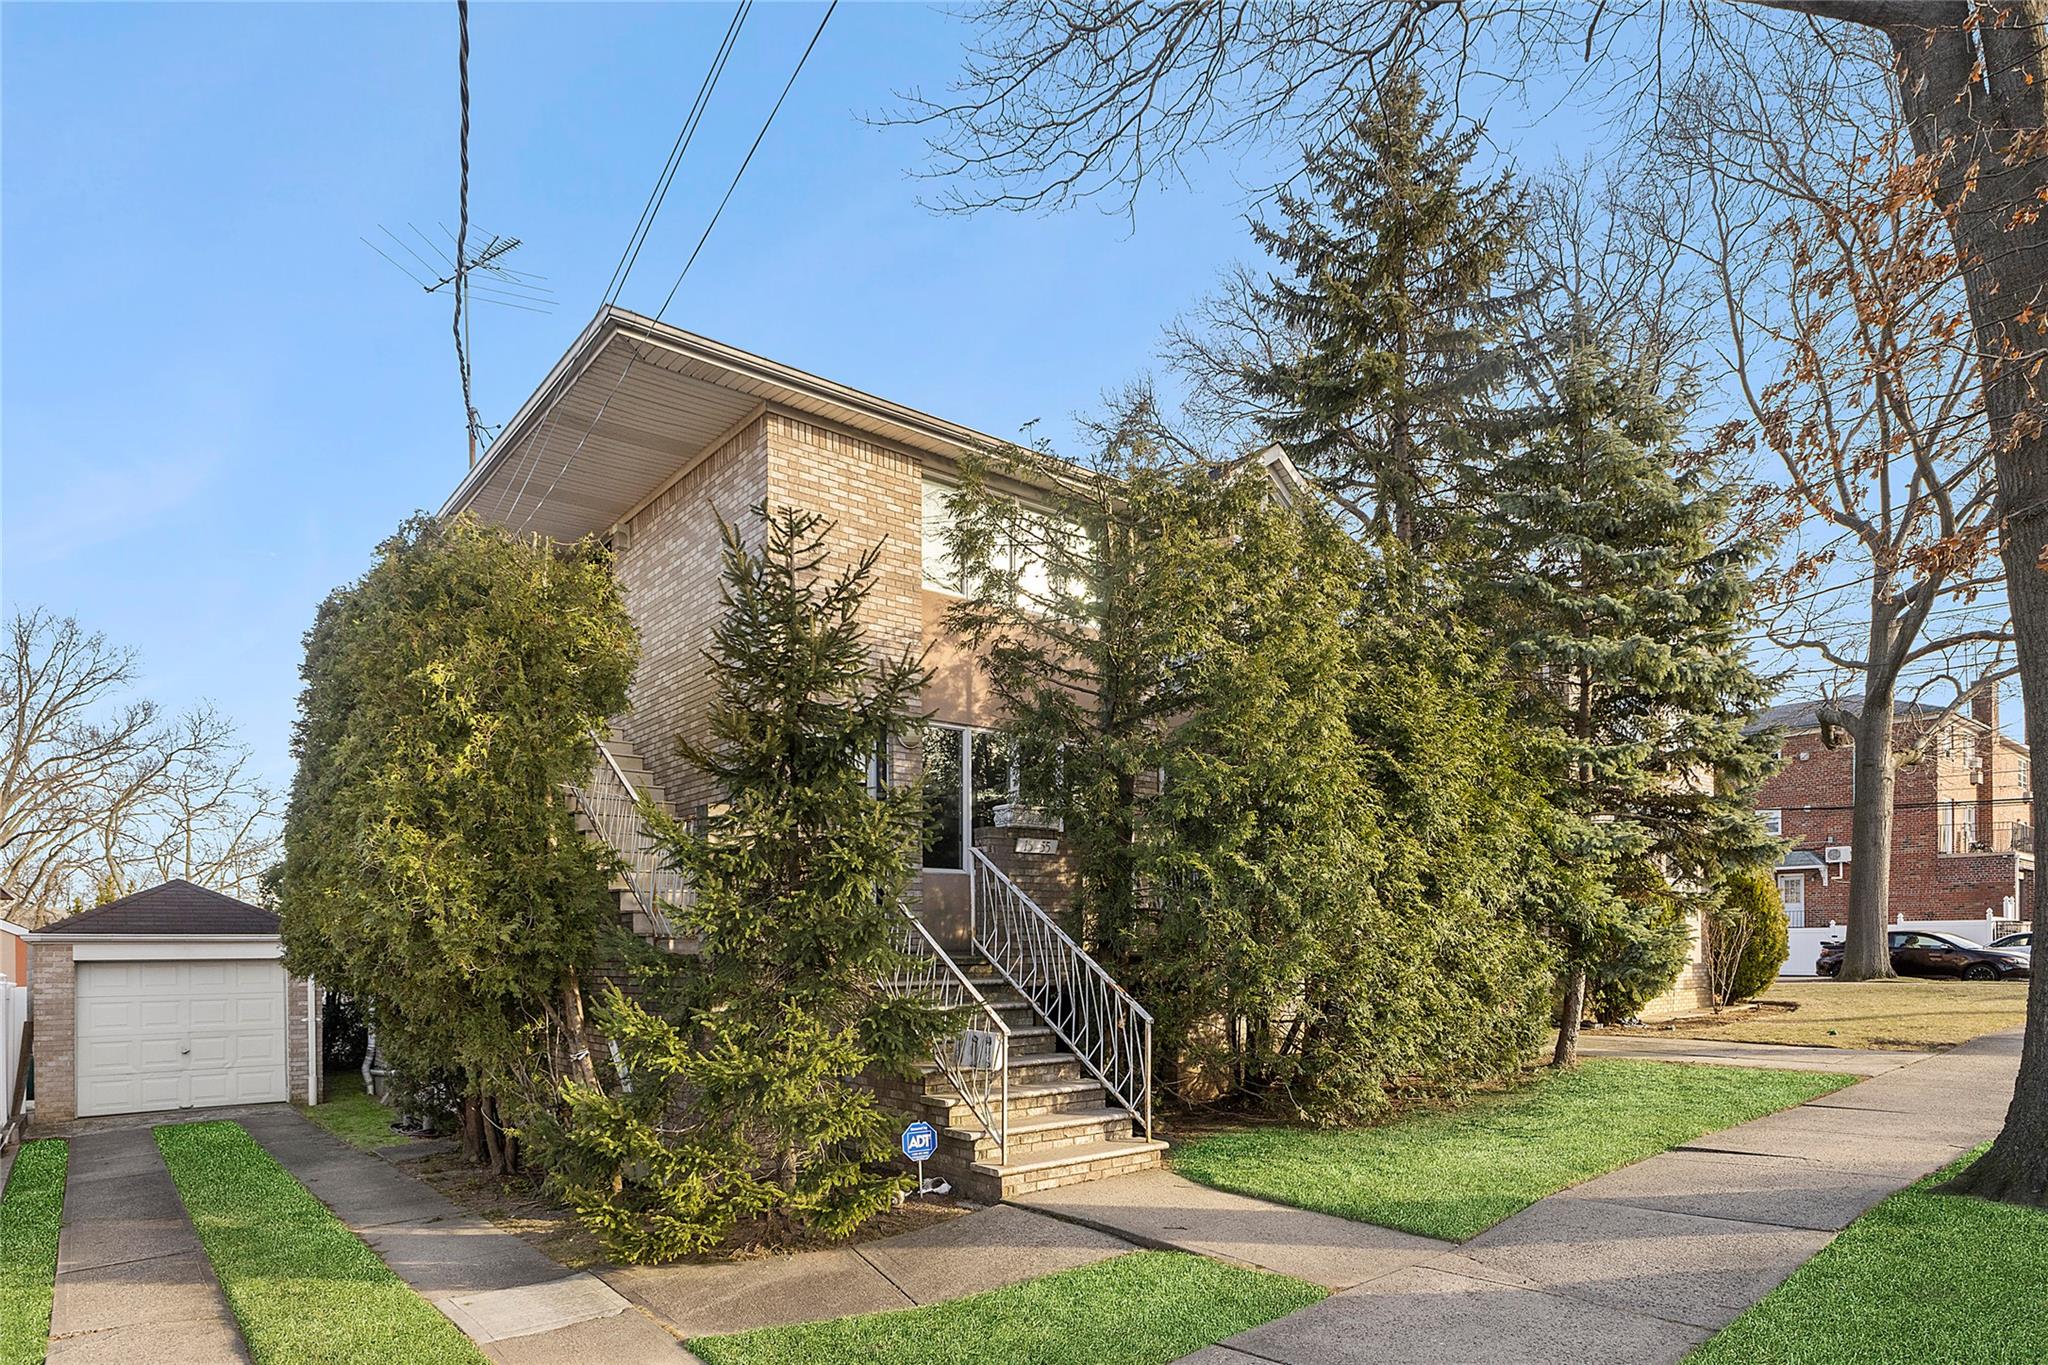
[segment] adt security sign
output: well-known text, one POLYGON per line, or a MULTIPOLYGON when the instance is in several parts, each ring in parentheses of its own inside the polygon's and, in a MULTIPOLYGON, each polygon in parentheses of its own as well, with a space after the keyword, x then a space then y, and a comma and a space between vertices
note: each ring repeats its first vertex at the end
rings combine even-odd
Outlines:
POLYGON ((950 1187, 944 1182, 929 1182, 924 1175, 924 1162, 936 1153, 938 1138, 937 1131, 928 1123, 920 1121, 907 1126, 902 1135, 900 1148, 906 1158, 916 1163, 918 1168, 918 1194, 947 1193, 950 1187))
POLYGON ((904 1130, 901 1140, 901 1150, 907 1159, 921 1164, 935 1154, 938 1140, 936 1130, 928 1123, 919 1121, 911 1124, 904 1130))

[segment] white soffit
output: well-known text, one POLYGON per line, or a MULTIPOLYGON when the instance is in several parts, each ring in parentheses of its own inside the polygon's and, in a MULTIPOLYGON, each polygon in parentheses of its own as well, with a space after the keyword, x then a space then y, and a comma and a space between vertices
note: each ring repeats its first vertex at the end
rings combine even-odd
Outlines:
POLYGON ((466 511, 488 521, 565 540, 603 531, 707 452, 707 448, 763 405, 818 418, 901 446, 947 456, 993 440, 969 429, 617 308, 598 315, 441 509, 444 516, 466 511))

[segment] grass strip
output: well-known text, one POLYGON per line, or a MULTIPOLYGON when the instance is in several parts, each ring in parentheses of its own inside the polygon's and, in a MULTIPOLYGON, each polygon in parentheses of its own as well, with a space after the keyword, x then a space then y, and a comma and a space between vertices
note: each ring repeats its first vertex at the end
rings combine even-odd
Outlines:
POLYGON ((1923 1362, 1968 1361, 1975 1365, 2017 1365, 2048 1360, 2048 1211, 1935 1193, 1932 1187, 1973 1161, 1975 1154, 1891 1197, 1861 1217, 1786 1281, 1688 1357, 1688 1365, 1919 1365, 1923 1362))
POLYGON ((68 1165, 68 1149, 63 1141, 46 1139, 26 1143, 17 1154, 0 1202, 0 1365, 32 1365, 45 1359, 51 1316, 55 1272, 68 1165))
POLYGON ((1908 978, 1887 981, 1839 982, 1831 980, 1777 981, 1763 995, 1767 1002, 1797 1006, 1790 1011, 1766 1006, 1753 1012, 1731 1011, 1720 1016, 1680 1021, 1667 1035, 1709 1040, 1877 1049, 1927 1049, 1959 1044, 1987 1033, 2024 1027, 2028 982, 1966 982, 1908 978))
POLYGON ((1234 1129, 1193 1139, 1173 1151, 1172 1166, 1183 1175, 1214 1187, 1445 1240, 1464 1241, 1547 1195, 1712 1132, 1800 1103, 1854 1082, 1853 1076, 1718 1066, 1596 1059, 1567 1072, 1545 1072, 1507 1092, 1476 1097, 1448 1110, 1412 1115, 1375 1127, 1330 1131, 1278 1125, 1234 1129))
POLYGON ((1014 1365, 1160 1365, 1322 1299, 1324 1289, 1283 1275, 1249 1270, 1182 1253, 1145 1251, 1133 1253, 943 1304, 692 1340, 688 1347, 709 1365, 947 1365, 977 1359, 1014 1365))
POLYGON ((156 1140, 256 1362, 301 1365, 408 1365, 412 1362, 481 1362, 486 1358, 452 1322, 412 1291, 362 1242, 236 1123, 204 1122, 156 1128, 156 1140))
POLYGON ((390 1126, 396 1117, 394 1110, 366 1093, 359 1072, 335 1072, 324 1076, 323 1089, 328 1098, 315 1105, 301 1107, 300 1113, 344 1142, 359 1149, 370 1150, 403 1142, 406 1138, 390 1126))

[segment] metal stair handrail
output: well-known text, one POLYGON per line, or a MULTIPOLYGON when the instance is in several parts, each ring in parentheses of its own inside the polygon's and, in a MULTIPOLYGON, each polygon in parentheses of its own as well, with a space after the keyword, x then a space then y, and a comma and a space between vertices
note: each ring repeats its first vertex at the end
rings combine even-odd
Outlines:
POLYGON ((1006 1163, 1009 1098, 1008 1069, 1011 1032, 1000 1016, 910 909, 899 901, 902 920, 895 945, 903 961, 881 984, 884 990, 897 995, 922 999, 940 1008, 965 1011, 975 1017, 961 1032, 934 1044, 933 1059, 996 1143, 999 1164, 1006 1163), (968 1036, 976 1030, 994 1036, 985 1044, 968 1036))
POLYGON ((600 758, 585 783, 571 785, 571 793, 600 838, 618 854, 624 878, 634 899, 662 938, 676 937, 664 906, 686 902, 689 890, 685 875, 665 865, 657 842, 647 830, 640 811, 641 797, 601 735, 594 731, 590 734, 600 758))
POLYGON ((1131 1114, 1142 1127, 1146 1140, 1152 1138, 1152 1016, 979 848, 972 850, 972 935, 976 947, 1002 976, 1025 997, 1084 1068, 1098 1080, 1111 1100, 1131 1114))

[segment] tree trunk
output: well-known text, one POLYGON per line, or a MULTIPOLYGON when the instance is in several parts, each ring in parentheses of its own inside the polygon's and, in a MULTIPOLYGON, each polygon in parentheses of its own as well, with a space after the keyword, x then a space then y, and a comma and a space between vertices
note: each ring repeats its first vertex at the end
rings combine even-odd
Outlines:
POLYGON ((490 1169, 494 1175, 502 1175, 506 1173, 505 1159, 497 1125, 494 1104, 487 1099, 478 1103, 479 1122, 489 1160, 490 1169))
MULTIPOLYGON (((2003 0, 1974 4, 1954 0, 1934 6, 1847 6, 1836 15, 1885 29, 1899 60, 1902 96, 1917 152, 1941 157, 1943 196, 1955 209, 1955 238, 1968 265, 1965 274, 1978 353, 1988 359, 1985 392, 1997 466, 2001 541, 2031 759, 2034 829, 2048 829, 2048 583, 2043 579, 2042 554, 2048 547, 2048 427, 2044 427, 2034 359, 2043 341, 2035 323, 2048 297, 2048 216, 2039 212, 2048 189, 2048 0, 2003 0)), ((2048 979, 2037 972, 2032 980, 2018 1080, 2004 1130, 1991 1149, 1950 1187, 2011 1202, 2048 1206, 2048 979)), ((2031 918, 2037 934, 2046 928, 2037 889, 2031 918)))
POLYGON ((1553 1067, 1569 1067, 1576 1064, 1579 1038, 1587 991, 1587 970, 1582 964, 1575 964, 1569 969, 1557 1040, 1552 1059, 1553 1067))
POLYGON ((467 1163, 480 1164, 484 1158, 485 1148, 480 1106, 474 1096, 465 1096, 460 1103, 459 1118, 463 1158, 467 1163))
POLYGON ((1896 774, 1891 741, 1894 715, 1892 690, 1888 684, 1878 684, 1866 696, 1854 729, 1850 881, 1847 935, 1839 978, 1848 982, 1893 977, 1888 942, 1887 917, 1896 774))
POLYGON ((591 1043, 578 973, 573 966, 564 971, 560 990, 563 1022, 568 1044, 568 1076, 594 1090, 599 1084, 591 1049, 591 1043))

